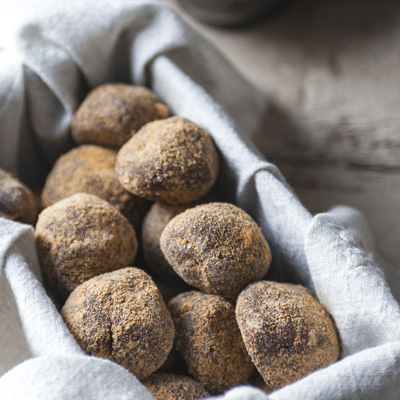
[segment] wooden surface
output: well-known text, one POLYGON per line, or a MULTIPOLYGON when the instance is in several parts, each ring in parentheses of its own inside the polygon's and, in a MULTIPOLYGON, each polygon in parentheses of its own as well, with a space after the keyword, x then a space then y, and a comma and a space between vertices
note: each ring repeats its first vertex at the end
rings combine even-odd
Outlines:
POLYGON ((305 205, 312 212, 320 212, 338 204, 347 204, 357 207, 365 213, 380 246, 386 256, 397 264, 400 255, 400 0, 338 0, 332 1, 310 0, 295 0, 285 10, 255 25, 237 30, 227 30, 209 27, 192 20, 171 0, 163 0, 177 9, 218 47, 246 77, 271 94, 271 105, 263 134, 258 140, 258 144, 268 159, 278 165, 305 205))

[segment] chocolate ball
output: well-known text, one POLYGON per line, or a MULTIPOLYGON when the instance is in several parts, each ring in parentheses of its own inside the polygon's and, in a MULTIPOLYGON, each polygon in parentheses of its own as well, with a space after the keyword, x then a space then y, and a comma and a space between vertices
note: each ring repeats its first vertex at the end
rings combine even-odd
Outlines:
POLYGON ((224 203, 210 203, 189 209, 172 219, 165 228, 161 236, 160 243, 161 249, 166 259, 178 275, 189 284, 207 293, 218 294, 225 296, 234 296, 244 287, 251 282, 261 279, 267 272, 271 262, 271 255, 269 246, 256 222, 245 212, 232 204, 224 203))
POLYGON ((183 204, 198 200, 210 190, 218 176, 219 168, 219 158, 210 135, 204 130, 189 120, 179 117, 174 117, 163 120, 155 121, 147 124, 122 147, 118 153, 116 169, 121 183, 127 190, 136 195, 151 200, 159 200, 169 204, 183 204))
POLYGON ((159 373, 155 373, 142 382, 157 400, 194 400, 203 398, 209 395, 202 385, 190 377, 179 375, 159 373))
POLYGON ((81 284, 70 294, 61 312, 65 322, 77 341, 87 353, 112 360, 130 370, 140 379, 145 379, 158 369, 165 361, 173 346, 174 334, 174 325, 169 312, 156 286, 150 277, 142 270, 130 267, 97 276, 81 284))
POLYGON ((113 148, 119 148, 131 138, 142 126, 151 121, 162 118, 166 118, 170 115, 167 106, 159 100, 155 94, 145 87, 119 83, 109 83, 94 88, 87 96, 78 109, 73 117, 71 124, 71 130, 72 136, 77 144, 91 143, 113 148))
POLYGON ((38 214, 38 209, 35 197, 30 188, 28 187, 10 174, 4 170, 0 169, 0 217, 5 217, 5 218, 29 224, 34 224, 38 214))
POLYGON ((132 226, 125 217, 107 202, 95 196, 80 193, 62 200, 43 210, 39 216, 35 231, 35 236, 39 259, 46 283, 52 288, 58 290, 62 295, 66 295, 84 281, 102 273, 113 271, 125 267, 133 262, 137 252, 138 245, 135 232, 132 226))
POLYGON ((205 387, 211 393, 220 393, 247 380, 252 374, 254 367, 244 345, 235 317, 234 305, 228 300, 218 295, 211 295, 193 291, 179 295, 170 301, 169 308, 175 324, 176 333, 175 346, 182 356, 187 364, 189 373, 205 387))
POLYGON ((307 289, 299 285, 261 281, 250 285, 239 294, 236 307, 236 316, 242 336, 248 352, 261 375, 270 389, 274 390, 297 380, 316 370, 324 367, 336 361, 340 354, 340 346, 338 334, 334 322, 326 310, 307 289))

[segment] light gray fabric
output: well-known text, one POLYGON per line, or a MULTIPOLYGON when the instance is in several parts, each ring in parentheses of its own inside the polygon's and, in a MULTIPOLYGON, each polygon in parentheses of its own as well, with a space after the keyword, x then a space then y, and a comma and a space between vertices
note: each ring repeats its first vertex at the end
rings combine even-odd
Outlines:
MULTIPOLYGON (((115 1, 97 0, 58 2, 47 0, 14 0, 1 8, 0 19, 0 166, 10 170, 31 184, 38 183, 55 159, 72 146, 68 128, 72 114, 89 89, 108 81, 123 81, 150 86, 178 114, 192 119, 210 132, 221 152, 222 171, 216 187, 226 198, 247 210, 258 221, 271 245, 274 259, 268 278, 301 283, 314 290, 335 319, 342 341, 343 351, 341 360, 269 395, 248 386, 238 387, 219 397, 224 400, 299 399, 399 399, 400 392, 400 311, 380 267, 392 278, 399 271, 381 260, 362 215, 355 210, 343 207, 312 217, 288 186, 278 169, 261 157, 251 143, 267 110, 267 98, 244 80, 214 49, 209 43, 188 27, 169 9, 155 2, 124 0, 115 1)), ((84 355, 64 325, 60 316, 42 289, 32 227, 0 219, 0 376, 1 399, 104 399, 127 398, 148 400, 152 398, 131 373, 111 362, 84 355)))

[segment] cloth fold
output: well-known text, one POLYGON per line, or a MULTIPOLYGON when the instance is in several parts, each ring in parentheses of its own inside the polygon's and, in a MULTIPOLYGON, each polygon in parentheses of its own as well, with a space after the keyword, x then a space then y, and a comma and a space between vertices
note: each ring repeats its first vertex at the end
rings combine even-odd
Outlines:
MULTIPOLYGON (((394 277, 395 267, 383 263, 362 215, 353 209, 340 207, 314 217, 303 207, 276 166, 266 161, 254 147, 251 140, 258 133, 268 107, 267 97, 241 77, 213 47, 166 6, 152 1, 71 0, 67 4, 45 0, 14 0, 0 13, 0 167, 8 169, 31 185, 40 184, 51 163, 73 145, 68 128, 73 113, 89 89, 106 82, 130 82, 151 87, 170 107, 173 113, 189 118, 209 131, 220 151, 222 168, 216 187, 224 198, 242 207, 256 219, 270 243, 274 261, 267 278, 300 283, 315 291, 335 320, 342 340, 343 352, 339 361, 269 395, 245 385, 216 397, 226 400, 279 400, 299 398, 315 399, 398 399, 400 395, 400 309, 384 277, 382 267, 394 277)), ((42 288, 32 228, 0 218, 0 398, 60 399, 78 396, 83 399, 100 399, 131 398, 147 400, 153 398, 133 375, 112 362, 84 355, 65 326, 61 317, 42 288)))

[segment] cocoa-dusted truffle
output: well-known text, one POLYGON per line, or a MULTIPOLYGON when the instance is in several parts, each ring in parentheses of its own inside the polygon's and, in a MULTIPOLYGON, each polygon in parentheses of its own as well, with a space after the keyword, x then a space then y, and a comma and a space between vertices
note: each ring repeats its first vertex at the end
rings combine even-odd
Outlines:
POLYGON ((69 151, 57 160, 47 178, 42 194, 42 203, 45 208, 67 197, 80 192, 94 195, 107 201, 111 204, 119 211, 138 229, 145 213, 149 205, 146 200, 133 195, 125 190, 120 184, 115 172, 116 154, 114 151, 95 145, 83 145, 69 151))
POLYGON ((211 295, 193 291, 179 295, 170 301, 169 308, 175 324, 176 334, 175 345, 187 364, 189 373, 212 393, 220 393, 235 385, 245 382, 251 375, 254 367, 245 349, 235 317, 234 307, 230 301, 218 295, 211 295))
POLYGON ((123 268, 132 263, 135 257, 138 246, 134 229, 124 216, 106 201, 91 195, 80 193, 62 200, 43 210, 39 216, 35 231, 35 236, 39 259, 46 282, 51 288, 59 289, 63 295, 67 294, 84 281, 102 273, 123 268))
POLYGON ((194 400, 203 398, 209 395, 200 383, 189 377, 181 375, 158 373, 157 372, 142 382, 157 400, 194 400))
POLYGON ((122 147, 118 153, 116 170, 122 185, 132 193, 150 200, 158 200, 171 204, 182 204, 194 201, 205 195, 213 185, 219 172, 219 158, 211 138, 207 132, 192 122, 184 118, 173 117, 163 120, 155 121, 147 124, 122 147))
POLYGON ((145 272, 139 269, 131 267, 100 275, 85 282, 76 288, 68 298, 61 312, 66 324, 77 341, 87 353, 98 356, 108 358, 129 369, 140 379, 145 379, 158 369, 165 361, 173 345, 174 335, 174 326, 170 315, 155 284, 145 272))
POLYGON ((13 220, 30 224, 34 224, 36 220, 38 212, 37 204, 34 195, 30 189, 16 178, 4 170, 0 169, 0 217, 4 217, 13 220))
POLYGON ((157 119, 167 118, 169 115, 169 111, 166 105, 159 100, 155 94, 145 87, 122 84, 109 83, 97 87, 90 92, 85 99, 76 112, 71 123, 71 131, 74 141, 79 144, 91 143, 114 148, 119 148, 130 139, 133 134, 141 128, 144 124, 157 119))
POLYGON ((262 281, 250 285, 239 294, 236 307, 236 316, 245 345, 248 352, 261 375, 269 387, 274 390, 299 379, 315 370, 326 366, 337 360, 340 354, 340 347, 338 335, 334 322, 326 310, 306 288, 299 285, 262 281))
POLYGON ((267 273, 271 260, 271 253, 267 242, 262 234, 261 230, 252 218, 245 212, 232 204, 224 203, 208 203, 185 211, 174 218, 167 224, 161 236, 160 245, 166 259, 178 275, 189 284, 205 292, 227 296, 235 295, 250 282, 261 279, 267 273))

